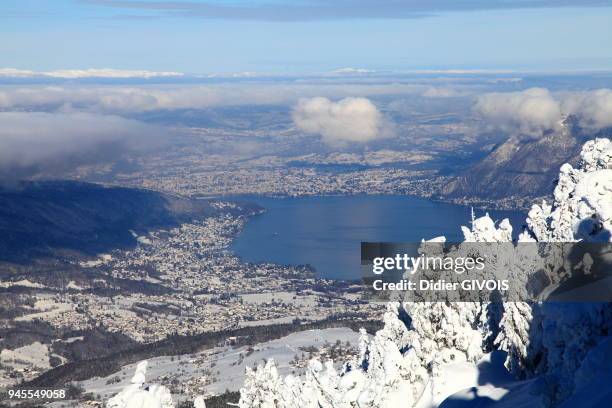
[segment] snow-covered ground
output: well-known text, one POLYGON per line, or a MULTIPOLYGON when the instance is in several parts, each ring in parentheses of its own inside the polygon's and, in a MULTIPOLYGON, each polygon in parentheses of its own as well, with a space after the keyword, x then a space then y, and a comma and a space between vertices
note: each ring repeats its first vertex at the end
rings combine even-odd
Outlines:
POLYGON ((38 298, 33 309, 36 312, 15 318, 15 321, 30 321, 35 319, 46 320, 53 316, 61 314, 74 308, 74 305, 66 303, 60 303, 53 300, 51 295, 41 294, 38 298))
POLYGON ((40 368, 49 368, 49 350, 47 346, 38 342, 34 342, 25 346, 17 348, 13 350, 7 349, 3 349, 0 353, 0 362, 3 364, 19 364, 27 366, 30 365, 40 368))
POLYGON ((428 382, 420 399, 414 408, 428 408, 439 407, 443 402, 445 407, 452 407, 451 400, 463 401, 476 398, 497 400, 506 395, 514 380, 510 374, 504 366, 504 362, 506 357, 505 353, 496 351, 485 355, 477 363, 469 363, 465 361, 452 363, 442 366, 440 370, 440 380, 434 385, 433 381, 428 382))
MULTIPOLYGON (((490 354, 484 357, 484 361, 489 360, 491 365, 479 365, 470 369, 459 369, 450 364, 445 369, 444 378, 451 379, 447 389, 463 387, 460 391, 450 394, 438 405, 419 405, 415 408, 429 408, 438 406, 442 408, 488 408, 547 408, 546 402, 542 397, 545 385, 541 377, 537 377, 529 380, 515 381, 503 367, 504 358, 491 359, 490 354), (474 374, 478 375, 478 381, 474 383, 474 374), (462 387, 471 380, 472 384, 462 387)), ((608 338, 589 351, 578 373, 578 377, 585 376, 585 387, 564 401, 558 408, 571 408, 582 407, 600 408, 609 407, 612 403, 612 338, 608 338)))
MULTIPOLYGON (((237 391, 242 385, 246 366, 255 367, 263 361, 273 358, 281 374, 299 373, 305 371, 291 366, 290 361, 305 352, 299 348, 315 347, 321 349, 326 344, 333 344, 339 340, 342 344, 349 343, 356 348, 359 334, 347 328, 331 328, 322 330, 312 330, 297 332, 282 338, 255 345, 251 350, 247 346, 235 348, 228 346, 206 350, 200 353, 177 356, 163 356, 148 360, 148 367, 146 373, 147 383, 165 384, 175 379, 184 384, 204 377, 199 395, 221 394, 227 390, 237 391)), ((122 368, 120 371, 103 378, 97 377, 78 383, 88 392, 106 397, 116 394, 129 384, 137 364, 132 364, 122 368), (112 379, 119 377, 120 381, 112 384, 107 384, 112 379)))

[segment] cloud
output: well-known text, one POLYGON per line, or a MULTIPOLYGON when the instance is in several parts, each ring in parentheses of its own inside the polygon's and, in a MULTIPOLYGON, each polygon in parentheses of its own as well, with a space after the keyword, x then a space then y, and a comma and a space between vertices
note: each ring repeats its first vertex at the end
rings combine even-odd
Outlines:
POLYGON ((421 95, 421 96, 428 98, 451 98, 465 96, 468 94, 464 91, 463 92, 455 88, 443 87, 432 87, 428 87, 421 95))
POLYGON ((81 3, 107 7, 118 10, 130 10, 129 16, 133 18, 139 15, 146 18, 161 17, 195 17, 211 19, 255 20, 268 21, 307 21, 356 19, 403 19, 420 18, 447 12, 457 12, 487 10, 575 7, 605 7, 611 5, 605 0, 526 0, 518 1, 496 0, 469 0, 465 1, 449 0, 414 0, 409 2, 393 0, 366 1, 360 0, 344 0, 332 2, 308 1, 281 3, 272 1, 255 4, 228 3, 185 1, 101 0, 81 0, 81 3))
POLYGON ((382 114, 371 101, 366 98, 349 97, 336 102, 331 101, 324 97, 317 97, 306 99, 301 99, 294 108, 292 115, 295 126, 299 129, 307 133, 320 135, 325 143, 332 145, 341 145, 353 142, 362 143, 386 137, 391 135, 389 123, 385 119, 382 114))
POLYGON ((373 74, 377 72, 374 70, 367 69, 363 68, 345 67, 344 68, 340 68, 332 71, 329 73, 332 75, 358 75, 373 74))
POLYGON ((122 70, 106 68, 98 69, 71 69, 48 71, 40 71, 22 70, 11 68, 0 68, 0 77, 24 78, 31 77, 41 77, 71 79, 92 78, 113 78, 118 79, 141 78, 143 79, 161 77, 177 77, 185 75, 179 72, 161 72, 141 70, 122 70))
POLYGON ((591 91, 577 92, 564 92, 553 95, 549 90, 541 88, 531 88, 520 92, 492 93, 478 96, 473 110, 484 119, 488 126, 510 132, 518 132, 530 135, 540 135, 543 131, 558 129, 565 117, 571 115, 578 119, 580 126, 594 131, 612 126, 612 90, 606 88, 591 91))
POLYGON ((484 118, 489 126, 501 129, 510 132, 517 131, 529 135, 538 135, 546 130, 556 128, 562 119, 560 104, 547 89, 539 88, 531 88, 520 92, 492 93, 481 95, 477 98, 474 109, 480 116, 484 118))
POLYGON ((78 109, 92 112, 115 113, 120 114, 124 113, 180 109, 201 109, 213 107, 251 105, 290 105, 295 103, 301 98, 320 96, 331 98, 340 98, 356 96, 397 95, 416 94, 422 92, 424 86, 407 84, 327 84, 305 83, 268 83, 226 84, 199 86, 162 86, 158 87, 146 86, 137 87, 129 86, 41 86, 7 87, 0 90, 0 109, 13 110, 21 109, 38 110, 78 109))
POLYGON ((125 153, 148 149, 159 143, 162 135, 162 129, 144 123, 116 116, 85 113, 5 112, 0 112, 0 181, 14 180, 39 175, 50 176, 74 169, 77 165, 105 162, 118 159, 125 153))
POLYGON ((34 71, 28 70, 22 70, 11 68, 0 68, 0 77, 11 77, 15 78, 28 77, 39 76, 40 74, 34 71))
POLYGON ((579 118, 581 126, 591 129, 599 129, 612 126, 612 89, 600 89, 595 91, 575 93, 570 93, 565 95, 561 103, 562 109, 565 113, 574 115, 579 118))

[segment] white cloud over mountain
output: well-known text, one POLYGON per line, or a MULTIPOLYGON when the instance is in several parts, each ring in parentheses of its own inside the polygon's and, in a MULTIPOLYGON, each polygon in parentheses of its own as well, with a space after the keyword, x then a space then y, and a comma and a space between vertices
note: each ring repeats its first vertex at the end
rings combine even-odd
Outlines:
POLYGON ((320 135, 325 143, 332 145, 340 145, 350 143, 362 143, 390 136, 390 125, 375 105, 367 98, 349 97, 336 102, 323 97, 317 97, 306 99, 301 99, 295 107, 292 115, 295 126, 299 129, 307 133, 320 135))
POLYGON ((532 88, 520 92, 498 93, 489 93, 478 97, 475 106, 475 110, 486 119, 489 124, 506 130, 517 129, 524 134, 538 134, 547 129, 555 128, 562 117, 559 103, 546 88, 532 88))
POLYGON ((577 115, 582 119, 582 125, 586 127, 597 129, 612 126, 612 89, 599 89, 599 90, 588 92, 574 93, 570 94, 562 100, 561 105, 563 111, 577 115))
POLYGON ((565 116, 574 115, 578 119, 581 126, 593 130, 597 130, 605 127, 612 126, 612 90, 608 89, 580 92, 567 92, 555 94, 544 88, 532 88, 517 92, 495 93, 484 94, 477 97, 473 110, 482 117, 490 127, 497 128, 509 132, 518 132, 535 136, 546 130, 558 128, 565 116))

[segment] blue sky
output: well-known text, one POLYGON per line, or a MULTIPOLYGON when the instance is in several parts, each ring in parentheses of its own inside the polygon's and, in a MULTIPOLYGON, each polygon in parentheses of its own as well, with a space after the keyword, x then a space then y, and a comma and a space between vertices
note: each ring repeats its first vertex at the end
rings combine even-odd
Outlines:
POLYGON ((566 70, 612 70, 612 1, 484 0, 381 0, 377 1, 343 0, 332 2, 297 0, 291 1, 222 1, 58 0, 3 0, 0 4, 0 67, 37 70, 101 68, 158 70, 208 74, 248 71, 283 74, 317 73, 348 66, 378 70, 459 69, 503 69, 549 71, 566 70))

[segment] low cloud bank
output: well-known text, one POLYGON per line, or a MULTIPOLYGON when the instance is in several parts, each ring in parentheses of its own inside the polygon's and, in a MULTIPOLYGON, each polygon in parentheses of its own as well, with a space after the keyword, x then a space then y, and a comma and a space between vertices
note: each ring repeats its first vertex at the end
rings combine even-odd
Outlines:
MULTIPOLYGON (((167 129, 126 118, 142 112, 161 110, 200 109, 227 106, 281 105, 293 106, 292 117, 295 127, 306 133, 320 136, 324 143, 338 148, 394 136, 394 125, 369 98, 381 95, 396 95, 420 97, 419 108, 423 108, 423 102, 467 95, 464 88, 433 87, 422 84, 342 84, 254 83, 250 84, 218 84, 190 86, 7 86, 0 88, 0 178, 22 178, 41 174, 50 175, 62 170, 68 170, 80 164, 110 161, 122 153, 141 149, 145 146, 159 145, 167 129)), ((612 90, 606 89, 583 92, 554 92, 541 88, 532 88, 520 92, 488 93, 477 96, 473 109, 488 127, 509 132, 536 136, 549 129, 557 129, 566 115, 575 115, 583 127, 594 130, 612 126, 612 90)))
POLYGON ((344 145, 350 143, 363 143, 382 138, 388 137, 392 135, 389 123, 373 103, 368 98, 361 98, 351 97, 335 102, 323 97, 316 97, 307 99, 301 99, 294 108, 292 115, 295 126, 299 129, 307 133, 320 135, 325 143, 332 145, 344 145))
POLYGON ((60 78, 69 79, 92 78, 145 78, 166 77, 177 77, 185 75, 179 72, 135 70, 122 70, 106 68, 96 69, 69 69, 50 71, 39 71, 23 70, 11 68, 0 68, 0 76, 17 78, 38 77, 60 78))
POLYGON ((377 72, 374 70, 367 69, 363 68, 345 67, 344 68, 340 68, 332 71, 329 73, 332 75, 358 75, 373 74, 377 72))
POLYGON ((339 98, 365 96, 419 94, 425 87, 421 85, 403 84, 271 84, 222 84, 220 85, 186 86, 60 86, 33 86, 0 88, 0 109, 13 110, 20 109, 55 110, 67 107, 94 112, 119 113, 117 114, 160 110, 187 109, 201 109, 226 106, 265 105, 281 105, 294 104, 301 98, 305 98, 321 96, 329 98, 339 98))
POLYGON ((520 133, 535 136, 539 135, 546 130, 554 130, 560 127, 565 117, 569 115, 575 115, 582 127, 595 131, 612 125, 612 90, 604 89, 582 92, 567 92, 555 94, 544 88, 531 88, 520 92, 490 93, 478 96, 473 110, 483 118, 489 127, 499 129, 511 133, 520 133))
POLYGON ((253 84, 249 85, 171 86, 8 86, 0 88, 0 179, 20 179, 39 175, 52 176, 82 164, 113 161, 123 153, 139 149, 143 146, 151 146, 154 139, 169 130, 127 118, 142 112, 163 110, 198 109, 227 106, 270 105, 292 105, 305 96, 318 95, 350 98, 336 104, 324 98, 299 103, 302 109, 295 112, 297 120, 313 133, 322 134, 326 143, 335 144, 351 141, 367 141, 388 135, 388 126, 377 108, 367 99, 351 97, 356 94, 369 95, 421 91, 412 86, 374 85, 346 85, 342 84, 314 86, 310 84, 253 84))
POLYGON ((99 163, 118 159, 123 153, 137 151, 152 147, 161 142, 162 129, 144 123, 115 116, 84 113, 7 112, 0 112, 0 181, 6 182, 39 175, 50 176, 74 169, 77 165, 99 163))

